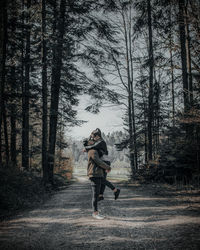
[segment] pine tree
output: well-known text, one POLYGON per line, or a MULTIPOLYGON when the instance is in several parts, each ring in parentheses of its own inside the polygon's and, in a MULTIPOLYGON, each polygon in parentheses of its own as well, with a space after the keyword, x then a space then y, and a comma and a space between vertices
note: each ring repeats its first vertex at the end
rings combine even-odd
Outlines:
POLYGON ((182 73, 183 89, 184 103, 184 107, 185 111, 187 111, 189 107, 188 89, 187 64, 186 44, 185 24, 184 21, 184 9, 185 1, 183 0, 179 0, 179 27, 180 37, 181 51, 181 55, 182 73))
POLYGON ((26 39, 25 54, 24 63, 25 67, 24 71, 24 84, 22 90, 22 96, 23 94, 22 103, 22 115, 23 119, 22 124, 22 167, 27 170, 29 169, 29 118, 30 92, 30 45, 31 25, 30 21, 31 17, 31 0, 27 0, 26 7, 26 18, 25 16, 26 22, 26 39))
POLYGON ((148 30, 149 48, 149 87, 148 106, 148 159, 151 160, 152 160, 152 135, 153 117, 154 110, 153 109, 153 97, 154 93, 153 92, 153 81, 154 63, 153 42, 152 39, 153 39, 152 28, 151 8, 151 1, 149 0, 147 0, 147 4, 148 22, 148 30))
MULTIPOLYGON (((16 59, 17 50, 16 46, 17 44, 16 40, 17 40, 16 34, 17 28, 17 3, 15 0, 13 3, 13 9, 11 10, 10 27, 10 34, 12 34, 12 39, 10 47, 10 49, 12 52, 11 60, 10 73, 10 84, 11 86, 10 91, 12 95, 16 95, 17 84, 15 83, 17 82, 16 75, 16 69, 17 57, 16 59)), ((17 154, 16 144, 17 130, 17 126, 16 128, 17 122, 17 104, 14 99, 15 98, 11 98, 10 111, 10 118, 11 132, 10 141, 10 152, 11 164, 16 167, 17 163, 17 158, 16 160, 17 154)))
POLYGON ((48 112, 47 114, 48 109, 47 104, 48 91, 47 84, 47 52, 46 35, 47 37, 46 28, 46 0, 42 0, 42 99, 43 103, 42 107, 43 111, 42 122, 42 159, 43 179, 45 184, 48 180, 47 155, 47 151, 48 133, 48 129, 47 118, 48 112))
MULTIPOLYGON (((1 23, 1 49, 0 53, 1 57, 1 63, 0 68, 1 66, 0 77, 0 165, 2 165, 2 153, 1 155, 2 149, 2 129, 3 115, 4 117, 4 128, 5 126, 5 106, 4 99, 5 79, 5 74, 6 76, 5 68, 7 49, 7 18, 8 20, 7 11, 7 1, 1 1, 1 12, 0 10, 1 15, 0 16, 1 20, 0 25, 1 23)), ((8 152, 6 153, 7 157, 7 163, 8 161, 8 152)), ((6 138, 5 134, 6 129, 5 131, 4 129, 4 135, 6 138)), ((4 140, 7 141, 6 139, 4 140)))

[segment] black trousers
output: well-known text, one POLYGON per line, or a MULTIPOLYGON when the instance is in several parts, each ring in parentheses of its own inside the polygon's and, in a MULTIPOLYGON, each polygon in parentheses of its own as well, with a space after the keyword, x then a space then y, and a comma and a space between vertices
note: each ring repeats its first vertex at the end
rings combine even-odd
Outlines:
POLYGON ((106 179, 107 175, 107 174, 104 170, 104 177, 101 183, 100 194, 101 195, 103 195, 105 190, 105 188, 106 186, 110 188, 112 190, 116 189, 115 188, 111 182, 110 182, 106 179))
POLYGON ((92 177, 90 178, 92 190, 92 204, 93 210, 94 212, 98 211, 98 199, 101 189, 102 184, 104 186, 104 190, 103 191, 105 190, 105 186, 107 186, 112 190, 116 189, 115 188, 112 184, 103 177, 92 177))
POLYGON ((98 205, 97 207, 98 202, 98 198, 100 193, 101 183, 101 179, 103 178, 99 177, 92 177, 90 178, 92 190, 92 207, 94 212, 97 212, 98 210, 98 205))

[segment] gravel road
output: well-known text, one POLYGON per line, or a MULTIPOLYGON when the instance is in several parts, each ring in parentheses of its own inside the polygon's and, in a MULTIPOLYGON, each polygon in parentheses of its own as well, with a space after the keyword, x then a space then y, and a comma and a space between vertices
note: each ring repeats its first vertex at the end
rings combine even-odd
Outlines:
POLYGON ((85 178, 79 178, 79 180, 71 185, 66 189, 58 192, 51 197, 47 202, 32 210, 22 212, 13 218, 0 223, 0 249, 31 250, 90 249, 149 249, 172 249, 176 250, 181 249, 200 249, 200 199, 198 195, 194 193, 182 193, 176 194, 168 192, 167 194, 163 193, 157 188, 151 185, 140 186, 117 184, 115 185, 121 188, 121 193, 119 199, 115 202, 112 191, 106 189, 105 196, 105 200, 100 203, 100 209, 102 214, 106 215, 106 219, 101 221, 95 220, 91 215, 92 211, 91 206, 91 190, 89 181, 85 178))

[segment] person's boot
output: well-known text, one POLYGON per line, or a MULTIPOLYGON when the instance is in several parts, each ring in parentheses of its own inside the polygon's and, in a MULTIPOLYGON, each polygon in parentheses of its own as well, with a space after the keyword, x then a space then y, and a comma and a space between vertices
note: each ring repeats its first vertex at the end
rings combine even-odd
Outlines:
POLYGON ((115 192, 114 191, 115 200, 117 200, 117 198, 118 198, 120 193, 120 189, 116 189, 118 190, 115 192))

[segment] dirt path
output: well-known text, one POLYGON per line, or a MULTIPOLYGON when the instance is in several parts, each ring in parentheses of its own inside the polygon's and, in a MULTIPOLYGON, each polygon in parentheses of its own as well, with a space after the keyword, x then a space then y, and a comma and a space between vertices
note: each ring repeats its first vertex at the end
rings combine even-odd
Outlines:
POLYGON ((27 211, 6 222, 1 223, 0 228, 0 249, 40 250, 81 249, 165 249, 200 249, 200 218, 199 216, 200 200, 197 194, 187 194, 182 193, 178 196, 168 192, 167 196, 156 189, 152 189, 151 186, 142 186, 137 188, 121 185, 121 192, 120 199, 116 201, 113 200, 113 195, 110 190, 106 190, 105 199, 100 206, 103 215, 107 215, 106 220, 98 221, 91 217, 91 194, 90 183, 84 179, 80 179, 79 181, 54 195, 51 199, 40 207, 31 211, 27 211))

